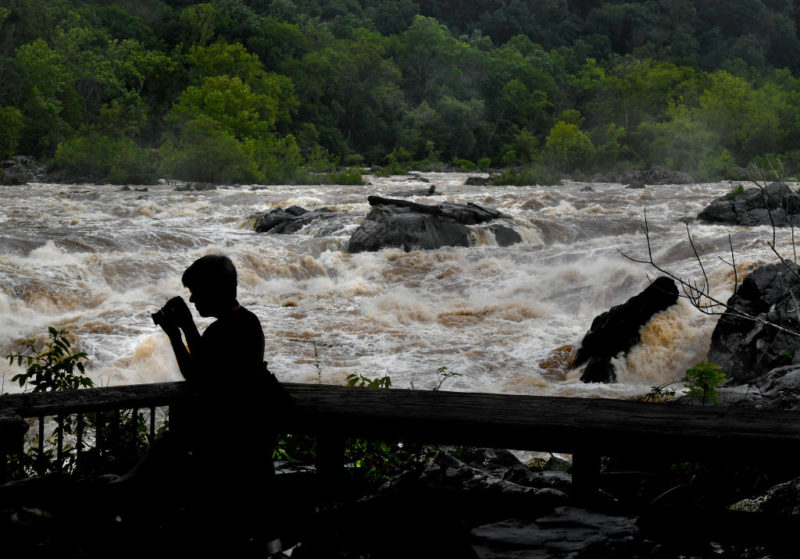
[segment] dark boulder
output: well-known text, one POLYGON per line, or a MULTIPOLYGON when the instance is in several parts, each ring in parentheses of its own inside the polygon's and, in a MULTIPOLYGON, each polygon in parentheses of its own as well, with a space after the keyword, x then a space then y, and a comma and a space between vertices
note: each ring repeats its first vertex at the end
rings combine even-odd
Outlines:
POLYGON ((748 226, 769 225, 773 224, 780 227, 800 223, 800 197, 796 194, 784 183, 773 182, 763 189, 757 188, 750 188, 737 195, 729 194, 718 198, 698 214, 698 219, 706 222, 748 226))
POLYGON ((735 295, 728 299, 727 304, 731 308, 721 315, 712 334, 708 361, 721 366, 728 378, 739 384, 748 383, 775 368, 791 364, 796 356, 800 360, 800 339, 794 335, 760 322, 767 321, 796 332, 800 331, 800 323, 797 310, 797 295, 800 291, 800 271, 796 265, 777 263, 758 268, 743 280, 735 295), (757 320, 737 317, 736 313, 746 313, 757 320))
POLYGON ((490 186, 493 184, 491 175, 487 177, 474 176, 467 177, 463 185, 470 186, 490 186))
POLYGON ((522 242, 522 238, 519 234, 511 228, 507 226, 499 224, 493 224, 488 227, 488 230, 494 234, 495 240, 500 247, 505 247, 522 242))
POLYGON ((644 290, 624 303, 611 308, 594 319, 577 352, 573 367, 587 364, 580 378, 584 382, 614 382, 617 377, 610 360, 620 354, 627 354, 640 340, 640 330, 655 314, 666 309, 677 302, 679 293, 674 281, 667 277, 659 277, 644 290))
POLYGON ((268 213, 255 215, 255 224, 254 228, 257 233, 291 234, 297 232, 312 222, 319 219, 328 219, 334 217, 339 214, 325 207, 317 210, 311 211, 298 206, 291 206, 286 208, 277 208, 268 213))
POLYGON ((422 189, 403 191, 392 192, 391 196, 407 197, 418 196, 432 196, 436 194, 436 189, 435 185, 430 185, 427 189, 422 189))
MULTIPOLYGON (((500 212, 473 204, 444 203, 436 205, 424 205, 409 201, 371 196, 368 199, 372 209, 363 222, 350 238, 348 252, 376 251, 388 247, 399 247, 407 251, 436 249, 445 246, 461 246, 466 247, 470 245, 469 225, 480 224, 506 216, 500 212)), ((505 240, 509 239, 508 235, 500 234, 505 240)))
POLYGON ((0 163, 0 179, 3 185, 22 185, 34 180, 34 163, 32 159, 24 156, 16 156, 0 163))

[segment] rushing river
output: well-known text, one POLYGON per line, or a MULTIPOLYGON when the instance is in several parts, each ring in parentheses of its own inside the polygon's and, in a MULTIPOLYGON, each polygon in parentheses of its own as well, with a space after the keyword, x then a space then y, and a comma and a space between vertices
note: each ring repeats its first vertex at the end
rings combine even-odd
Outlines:
MULTIPOLYGON (((343 383, 351 372, 371 378, 389 375, 395 388, 432 388, 440 366, 460 375, 447 380, 444 389, 531 394, 623 397, 681 376, 684 370, 705 357, 714 321, 682 302, 655 319, 643 332, 643 344, 616 363, 620 382, 613 385, 584 385, 578 380, 579 372, 539 367, 559 345, 578 344, 595 316, 644 289, 653 270, 622 258, 618 250, 643 257, 646 248, 640 228, 646 208, 657 261, 688 278, 698 278, 699 270, 686 239, 685 218, 692 218, 711 200, 731 189, 727 183, 655 186, 635 191, 618 184, 567 183, 558 187, 465 187, 465 174, 424 174, 436 188, 437 196, 414 199, 423 203, 472 202, 508 213, 507 223, 522 235, 523 243, 501 249, 489 234, 476 232, 473 247, 404 253, 396 248, 348 256, 347 240, 369 210, 367 195, 428 188, 416 177, 371 178, 370 186, 241 186, 205 192, 176 192, 168 184, 123 192, 118 186, 35 184, 0 188, 0 356, 16 350, 20 339, 44 334, 50 324, 70 331, 90 358, 89 373, 99 386, 177 380, 180 376, 166 336, 154 325, 149 315, 174 294, 189 295, 180 282, 181 273, 195 258, 218 251, 232 257, 239 271, 240 302, 260 316, 267 338, 266 359, 281 381, 343 383), (294 235, 255 234, 249 217, 258 212, 292 205, 339 210, 343 217, 314 224, 294 235)), ((717 294, 727 298, 734 274, 717 256, 727 257, 730 232, 741 272, 773 259, 767 246, 771 231, 689 223, 717 294)), ((14 391, 9 378, 17 371, 5 361, 0 366, 4 391, 14 391)))

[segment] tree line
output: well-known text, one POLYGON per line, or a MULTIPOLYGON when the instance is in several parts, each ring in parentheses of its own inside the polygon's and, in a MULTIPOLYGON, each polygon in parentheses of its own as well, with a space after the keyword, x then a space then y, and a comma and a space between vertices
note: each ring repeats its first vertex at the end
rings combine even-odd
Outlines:
MULTIPOLYGON (((314 182, 340 168, 382 167, 386 172, 414 169, 506 167, 508 180, 541 180, 566 173, 579 176, 661 165, 705 179, 732 177, 738 168, 772 155, 792 163, 800 153, 800 40, 797 32, 800 2, 785 0, 647 0, 643 1, 547 0, 432 1, 392 0, 214 0, 204 3, 178 0, 7 0, 0 9, 0 159, 21 153, 42 160, 63 177, 123 183, 151 182, 158 177, 217 182, 314 182)), ((360 180, 356 172, 336 175, 330 181, 360 180)))

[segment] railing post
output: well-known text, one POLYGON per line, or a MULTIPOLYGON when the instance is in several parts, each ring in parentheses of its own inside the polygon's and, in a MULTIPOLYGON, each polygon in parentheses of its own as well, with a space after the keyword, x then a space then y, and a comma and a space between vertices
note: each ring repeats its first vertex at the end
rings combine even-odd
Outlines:
POLYGON ((21 417, 11 410, 0 410, 0 483, 6 482, 9 476, 8 455, 14 455, 21 456, 23 452, 24 438, 28 428, 27 422, 21 417))
POLYGON ((335 434, 325 433, 317 435, 317 449, 316 468, 323 482, 332 486, 341 479, 344 469, 344 458, 345 442, 344 437, 335 434))
POLYGON ((574 498, 580 501, 589 501, 597 493, 601 462, 601 455, 595 448, 579 448, 572 454, 572 486, 574 498))

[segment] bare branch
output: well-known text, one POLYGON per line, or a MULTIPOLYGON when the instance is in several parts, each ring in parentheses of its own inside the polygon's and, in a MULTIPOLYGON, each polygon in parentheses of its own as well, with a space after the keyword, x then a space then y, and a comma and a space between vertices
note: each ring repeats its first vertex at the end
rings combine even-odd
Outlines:
MULTIPOLYGON (((642 227, 645 237, 648 255, 647 259, 635 258, 618 249, 619 253, 626 259, 636 263, 647 264, 662 274, 676 281, 681 287, 683 295, 695 309, 706 315, 721 315, 726 312, 732 318, 745 320, 758 324, 774 328, 793 337, 800 338, 800 332, 785 327, 781 325, 743 311, 735 306, 735 297, 731 299, 733 303, 724 302, 712 295, 710 291, 710 283, 701 259, 687 227, 687 235, 697 261, 702 271, 703 277, 702 287, 697 281, 689 281, 663 267, 654 260, 648 222, 645 211, 644 223, 642 227)), ((731 266, 734 272, 734 296, 737 292, 738 286, 738 276, 735 266, 735 258, 731 239, 729 235, 729 243, 731 251, 731 266)))

